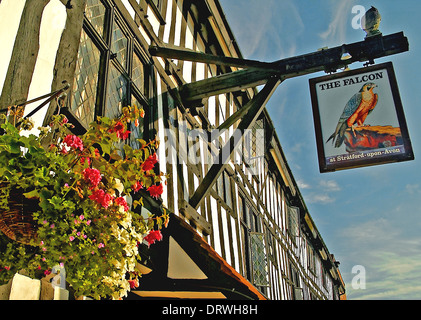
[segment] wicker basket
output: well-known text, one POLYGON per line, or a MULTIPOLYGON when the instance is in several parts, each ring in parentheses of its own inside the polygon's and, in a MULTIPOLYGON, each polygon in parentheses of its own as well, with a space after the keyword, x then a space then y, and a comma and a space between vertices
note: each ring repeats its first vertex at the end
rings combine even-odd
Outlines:
MULTIPOLYGON (((39 198, 26 198, 23 194, 24 190, 12 187, 10 191, 9 199, 8 200, 9 210, 0 209, 0 230, 8 237, 13 240, 26 245, 29 245, 31 240, 35 240, 37 236, 37 225, 32 218, 32 214, 40 209, 39 204, 39 198)), ((5 187, 5 184, 0 184, 0 188, 5 187)))

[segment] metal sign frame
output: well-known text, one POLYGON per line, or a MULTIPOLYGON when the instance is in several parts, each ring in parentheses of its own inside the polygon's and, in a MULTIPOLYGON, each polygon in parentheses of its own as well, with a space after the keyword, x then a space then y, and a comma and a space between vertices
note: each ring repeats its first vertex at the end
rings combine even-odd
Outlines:
POLYGON ((414 156, 392 62, 380 64, 316 78, 309 80, 318 155, 320 173, 345 169, 403 161, 413 160, 414 156), (354 126, 350 124, 356 119, 354 126))

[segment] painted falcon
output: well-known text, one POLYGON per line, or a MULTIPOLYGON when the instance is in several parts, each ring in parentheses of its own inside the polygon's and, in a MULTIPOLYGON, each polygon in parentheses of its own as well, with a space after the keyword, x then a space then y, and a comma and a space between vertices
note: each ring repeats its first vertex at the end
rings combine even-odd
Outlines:
POLYGON ((364 84, 359 92, 352 96, 350 100, 347 103, 344 109, 342 114, 339 119, 335 132, 330 136, 326 143, 332 140, 332 144, 337 148, 341 146, 344 140, 345 131, 350 127, 354 132, 355 125, 359 126, 363 125, 366 118, 372 111, 375 107, 378 101, 378 94, 374 93, 373 90, 377 85, 373 83, 369 82, 364 84))

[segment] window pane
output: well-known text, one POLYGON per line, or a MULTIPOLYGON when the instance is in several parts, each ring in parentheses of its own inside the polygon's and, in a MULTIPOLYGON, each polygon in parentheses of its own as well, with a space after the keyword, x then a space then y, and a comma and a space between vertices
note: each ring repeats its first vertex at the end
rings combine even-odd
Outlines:
POLYGON ((252 257, 253 273, 253 278, 255 286, 268 286, 269 284, 268 279, 267 262, 265 245, 264 240, 264 233, 250 233, 250 241, 252 257))
MULTIPOLYGON (((139 117, 138 122, 138 126, 136 127, 134 122, 133 120, 130 124, 130 128, 129 130, 131 131, 130 140, 129 142, 131 147, 134 149, 136 149, 140 148, 140 143, 136 140, 139 139, 144 139, 144 119, 139 117)), ((142 104, 134 97, 132 95, 132 101, 131 103, 132 107, 137 106, 139 109, 142 108, 142 104)))
POLYGON ((116 55, 116 59, 120 62, 123 67, 126 68, 127 58, 127 50, 128 40, 116 22, 113 26, 112 36, 111 49, 112 53, 116 55))
POLYGON ((97 92, 98 76, 100 61, 100 51, 93 43, 86 33, 82 30, 79 49, 73 86, 71 109, 79 117, 81 122, 85 125, 89 125, 94 119, 96 94, 97 92))
POLYGON ((295 242, 295 238, 299 236, 299 212, 299 208, 290 206, 289 205, 287 210, 288 218, 288 229, 289 233, 291 236, 293 241, 295 242))
POLYGON ((142 62, 139 57, 135 54, 133 56, 133 61, 132 80, 133 82, 142 93, 144 93, 144 66, 142 62))
POLYGON ((91 23, 97 32, 102 36, 104 35, 104 26, 106 9, 100 0, 87 0, 85 12, 85 15, 91 23))
POLYGON ((117 69, 111 62, 109 66, 107 89, 106 103, 104 115, 112 119, 120 116, 122 111, 122 107, 127 104, 127 80, 117 69))

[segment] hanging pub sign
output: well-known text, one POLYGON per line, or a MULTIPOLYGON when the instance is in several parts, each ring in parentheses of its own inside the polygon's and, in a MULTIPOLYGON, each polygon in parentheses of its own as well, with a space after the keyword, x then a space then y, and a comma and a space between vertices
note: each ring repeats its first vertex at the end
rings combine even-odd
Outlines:
POLYGON ((392 62, 382 64, 311 79, 309 79, 317 144, 320 172, 326 172, 344 169, 402 161, 413 160, 414 158, 392 62))

